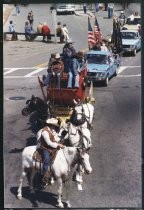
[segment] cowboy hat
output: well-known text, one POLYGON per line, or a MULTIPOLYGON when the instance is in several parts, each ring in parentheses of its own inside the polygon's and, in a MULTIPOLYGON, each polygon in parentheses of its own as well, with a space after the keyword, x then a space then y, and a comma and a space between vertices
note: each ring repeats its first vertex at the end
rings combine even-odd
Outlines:
POLYGON ((60 58, 60 54, 58 53, 56 53, 55 58, 58 59, 60 58))
POLYGON ((71 40, 73 39, 68 39, 67 42, 67 44, 75 43, 71 40))
POLYGON ((53 126, 59 127, 59 123, 58 119, 54 118, 50 118, 46 120, 46 124, 51 125, 55 125, 53 126))

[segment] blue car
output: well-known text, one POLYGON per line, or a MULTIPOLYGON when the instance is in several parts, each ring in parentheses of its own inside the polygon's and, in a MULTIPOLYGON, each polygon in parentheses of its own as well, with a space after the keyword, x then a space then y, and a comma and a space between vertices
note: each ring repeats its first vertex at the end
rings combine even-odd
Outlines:
POLYGON ((141 49, 141 38, 139 32, 135 30, 123 30, 121 31, 122 41, 123 49, 123 53, 131 53, 135 56, 137 52, 137 51, 141 49))
POLYGON ((107 86, 110 78, 113 76, 116 76, 118 72, 118 65, 117 61, 113 56, 113 54, 109 51, 108 51, 90 50, 90 51, 86 53, 87 66, 88 72, 88 82, 93 81, 93 83, 98 82, 98 81, 103 82, 104 85, 107 86))

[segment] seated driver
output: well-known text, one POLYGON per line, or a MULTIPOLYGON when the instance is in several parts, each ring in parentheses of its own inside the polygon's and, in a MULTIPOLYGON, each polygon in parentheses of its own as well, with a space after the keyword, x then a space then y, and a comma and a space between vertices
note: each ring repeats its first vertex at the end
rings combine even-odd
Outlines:
POLYGON ((48 88, 49 87, 50 79, 53 77, 56 82, 57 82, 56 87, 60 89, 60 87, 61 77, 64 70, 64 65, 63 61, 62 61, 59 53, 56 53, 54 58, 50 64, 49 63, 48 73, 47 77, 43 77, 43 82, 45 86, 46 84, 48 88))

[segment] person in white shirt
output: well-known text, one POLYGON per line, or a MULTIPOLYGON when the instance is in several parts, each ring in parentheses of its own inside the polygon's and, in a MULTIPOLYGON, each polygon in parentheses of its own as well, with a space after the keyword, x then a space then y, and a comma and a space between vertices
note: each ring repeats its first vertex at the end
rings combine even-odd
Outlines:
POLYGON ((68 32, 69 33, 67 28, 65 23, 64 25, 63 23, 62 32, 63 30, 64 40, 66 43, 69 38, 68 32))
POLYGON ((49 118, 51 119, 46 120, 46 127, 38 131, 37 135, 37 139, 38 145, 42 150, 43 170, 42 168, 42 183, 41 188, 44 189, 48 185, 49 175, 50 175, 48 171, 48 167, 50 164, 51 159, 51 155, 54 149, 64 148, 65 147, 63 144, 59 143, 60 139, 57 132, 56 133, 56 129, 60 126, 59 123, 58 119, 54 118, 49 118))

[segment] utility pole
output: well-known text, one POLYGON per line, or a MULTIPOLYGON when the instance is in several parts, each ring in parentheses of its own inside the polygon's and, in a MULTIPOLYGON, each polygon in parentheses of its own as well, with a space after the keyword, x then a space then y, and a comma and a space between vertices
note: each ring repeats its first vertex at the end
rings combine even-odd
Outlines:
POLYGON ((54 32, 55 38, 55 45, 57 42, 57 38, 56 31, 57 23, 56 10, 54 7, 50 7, 50 8, 52 15, 52 24, 54 32))

